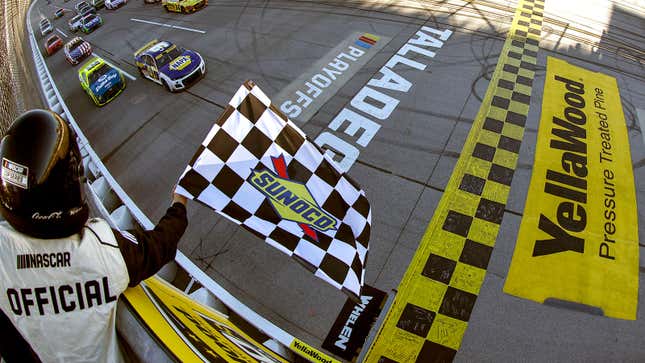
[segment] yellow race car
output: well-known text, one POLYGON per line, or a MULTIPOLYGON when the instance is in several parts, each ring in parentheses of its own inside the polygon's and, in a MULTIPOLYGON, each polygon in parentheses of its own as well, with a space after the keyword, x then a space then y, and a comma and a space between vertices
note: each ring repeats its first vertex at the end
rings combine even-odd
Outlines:
POLYGON ((208 0, 162 0, 162 6, 168 11, 183 13, 191 13, 196 11, 204 7, 208 4, 208 0))

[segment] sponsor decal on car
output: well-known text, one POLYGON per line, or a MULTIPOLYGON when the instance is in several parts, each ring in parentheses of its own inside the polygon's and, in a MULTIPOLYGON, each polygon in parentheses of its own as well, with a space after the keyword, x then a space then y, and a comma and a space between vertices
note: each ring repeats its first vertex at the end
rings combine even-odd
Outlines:
POLYGON ((186 55, 182 55, 174 60, 170 63, 169 68, 170 70, 177 71, 183 70, 183 69, 191 64, 191 57, 186 55))
POLYGON ((119 79, 119 75, 116 71, 112 71, 105 74, 100 77, 93 85, 94 91, 97 93, 101 94, 110 89, 114 84, 118 83, 117 80, 119 79))

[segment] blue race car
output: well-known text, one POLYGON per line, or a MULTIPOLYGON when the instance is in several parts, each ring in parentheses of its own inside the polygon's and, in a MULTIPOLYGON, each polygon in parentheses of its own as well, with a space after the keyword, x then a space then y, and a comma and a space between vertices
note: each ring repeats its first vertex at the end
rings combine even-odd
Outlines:
POLYGON ((185 49, 166 41, 153 40, 135 52, 135 62, 142 76, 162 85, 168 90, 172 92, 186 89, 203 77, 206 71, 205 63, 200 54, 194 51, 185 49))
POLYGON ((103 24, 102 18, 99 16, 94 14, 90 14, 88 15, 87 15, 81 19, 80 30, 85 33, 89 33, 99 27, 103 24))
POLYGON ((126 82, 121 72, 107 64, 105 61, 97 57, 93 57, 79 69, 78 73, 80 84, 83 89, 93 101, 99 107, 104 105, 116 98, 126 87, 126 82))

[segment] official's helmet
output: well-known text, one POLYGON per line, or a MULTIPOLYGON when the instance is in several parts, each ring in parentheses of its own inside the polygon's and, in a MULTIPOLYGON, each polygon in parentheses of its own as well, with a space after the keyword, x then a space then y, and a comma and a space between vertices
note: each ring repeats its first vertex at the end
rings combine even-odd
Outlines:
POLYGON ((47 239, 66 237, 81 231, 89 215, 89 210, 83 190, 83 169, 82 158, 73 132, 65 122, 54 112, 37 109, 26 112, 16 119, 0 142, 1 175, 0 180, 0 213, 18 231, 33 237, 47 239))

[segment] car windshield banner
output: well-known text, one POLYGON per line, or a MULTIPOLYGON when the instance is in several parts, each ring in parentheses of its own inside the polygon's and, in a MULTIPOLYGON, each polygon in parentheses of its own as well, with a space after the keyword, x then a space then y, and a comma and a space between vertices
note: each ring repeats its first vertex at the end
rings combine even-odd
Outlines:
POLYGON ((360 301, 371 226, 371 208, 364 191, 312 142, 304 134, 297 126, 279 111, 256 85, 248 80, 238 91, 208 134, 179 179, 177 193, 200 202, 250 231, 274 247, 294 258, 317 276, 346 293, 356 301, 360 301))

